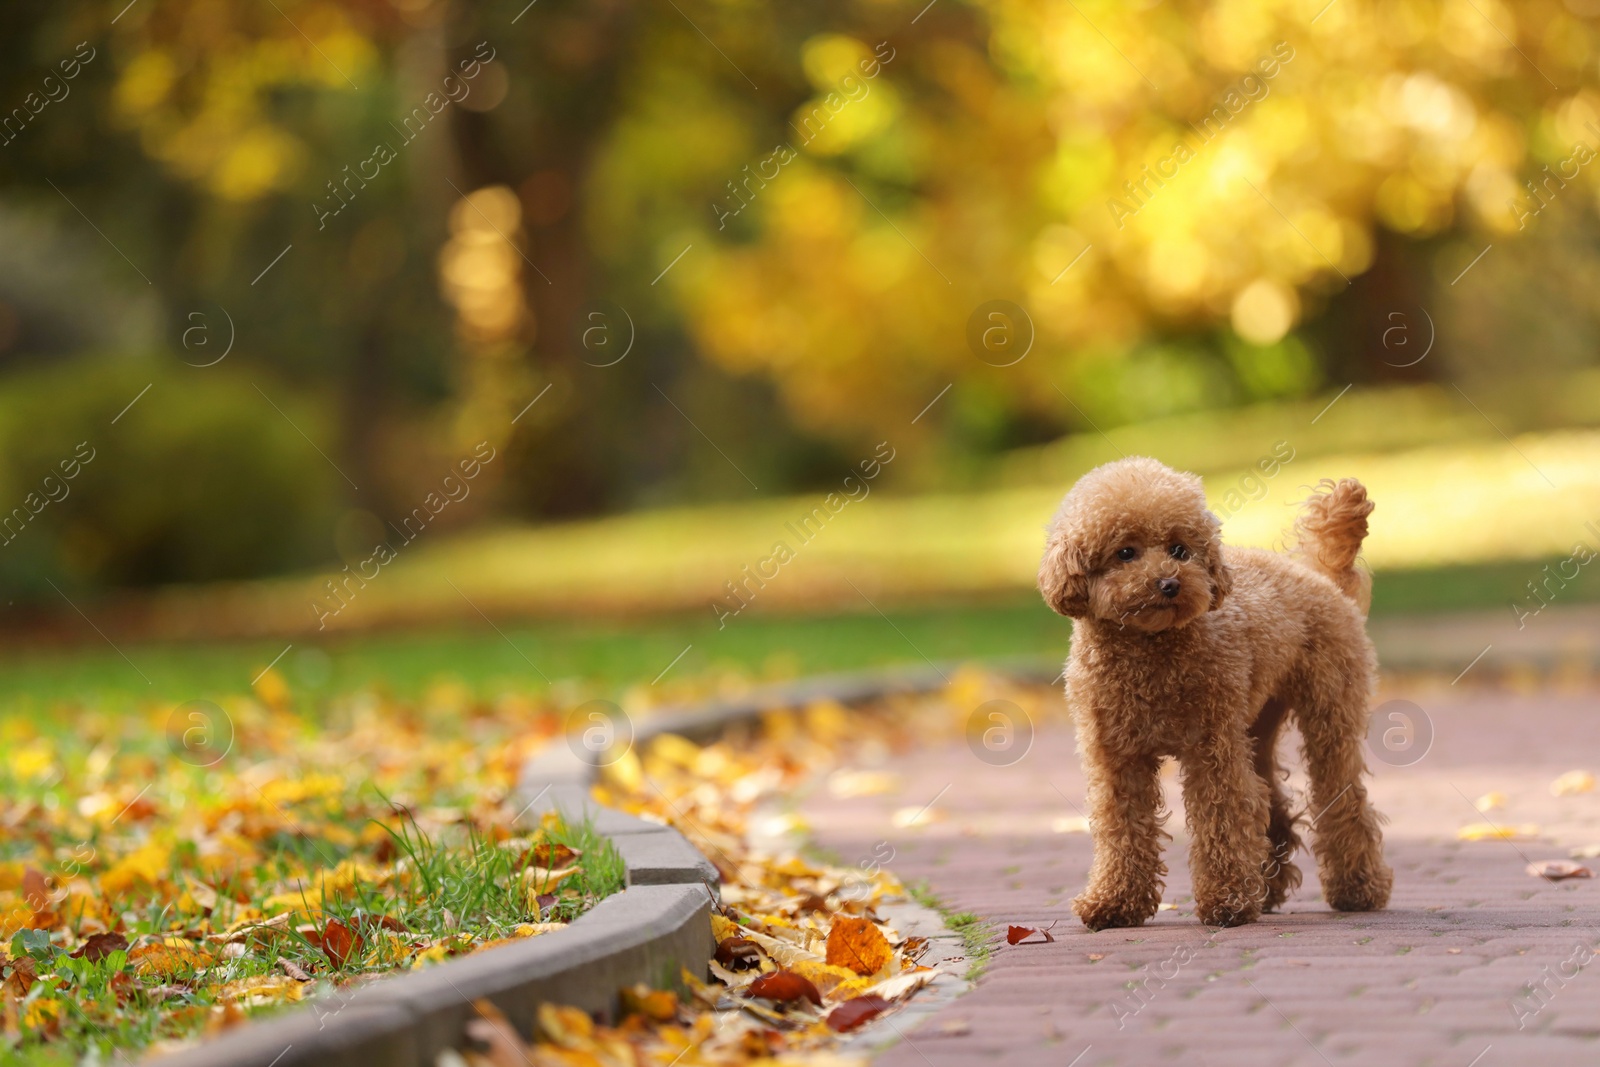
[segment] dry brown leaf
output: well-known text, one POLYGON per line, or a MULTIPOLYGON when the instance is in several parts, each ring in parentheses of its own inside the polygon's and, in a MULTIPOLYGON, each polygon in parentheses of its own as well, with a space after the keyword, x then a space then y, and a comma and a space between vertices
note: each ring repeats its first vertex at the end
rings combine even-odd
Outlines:
POLYGON ((351 955, 361 949, 364 943, 360 935, 337 918, 328 922, 316 940, 318 946, 336 968, 342 968, 351 955))
POLYGON ((288 977, 299 982, 308 982, 312 980, 311 975, 298 964, 284 956, 278 960, 279 965, 288 977))
POLYGON ((822 999, 814 984, 807 979, 791 971, 778 971, 753 980, 748 989, 750 995, 783 1003, 804 999, 820 1007, 822 999))
POLYGON ((826 1017, 826 1023, 829 1028, 837 1032, 849 1032, 859 1027, 889 1008, 891 1002, 877 995, 864 995, 845 1002, 832 1010, 826 1017))
POLYGON ((71 958, 87 959, 91 962, 98 962, 117 950, 126 950, 129 943, 121 933, 99 933, 91 936, 76 950, 70 954, 71 958))
POLYGON ((50 892, 44 874, 32 867, 27 867, 24 872, 22 880, 23 899, 34 912, 46 912, 50 906, 50 892))
POLYGON ((1007 943, 1011 945, 1053 943, 1054 939, 1051 933, 1054 923, 1049 928, 1031 928, 1014 925, 1008 926, 1007 937, 1007 943), (1042 939, 1038 941, 1027 940, 1037 935, 1042 939))
POLYGON ((1569 860, 1548 860, 1529 864, 1526 869, 1529 875, 1552 881, 1558 881, 1573 878, 1593 878, 1592 869, 1569 860))
POLYGON ((571 866, 582 854, 581 850, 576 850, 566 845, 552 842, 542 842, 529 849, 522 858, 522 866, 527 867, 535 867, 550 870, 559 870, 571 866))
POLYGON ((759 965, 762 955, 759 946, 753 941, 744 937, 728 937, 720 941, 715 952, 715 957, 718 963, 732 970, 738 970, 759 965))
POLYGON ((862 976, 876 975, 893 960, 893 950, 880 930, 870 920, 845 916, 836 919, 828 935, 826 945, 826 962, 831 965, 846 967, 862 976))
POLYGON ((9 962, 3 987, 8 997, 20 1000, 25 997, 37 979, 37 962, 30 956, 21 956, 9 962))

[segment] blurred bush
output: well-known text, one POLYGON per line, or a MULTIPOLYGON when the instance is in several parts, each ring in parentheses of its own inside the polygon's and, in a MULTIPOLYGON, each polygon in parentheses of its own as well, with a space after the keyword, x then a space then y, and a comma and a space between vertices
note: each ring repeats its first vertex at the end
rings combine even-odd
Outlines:
POLYGON ((331 450, 324 416, 298 402, 286 387, 266 385, 279 414, 249 379, 222 368, 192 369, 145 358, 95 357, 9 377, 0 405, 0 591, 26 599, 53 595, 48 582, 69 587, 225 579, 279 571, 327 556, 338 475, 299 431, 331 450))

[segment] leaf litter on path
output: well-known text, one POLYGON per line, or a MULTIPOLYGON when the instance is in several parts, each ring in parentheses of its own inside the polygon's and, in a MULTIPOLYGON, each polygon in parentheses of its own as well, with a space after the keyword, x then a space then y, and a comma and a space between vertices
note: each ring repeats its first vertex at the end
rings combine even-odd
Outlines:
MULTIPOLYGON (((716 950, 709 981, 688 972, 679 977, 675 1012, 630 1010, 614 1025, 603 1025, 575 1008, 546 1004, 537 1011, 537 1040, 522 1047, 518 1059, 493 1060, 484 1041, 449 1052, 438 1067, 689 1067, 730 1067, 754 1063, 822 1067, 866 1062, 837 1052, 840 1039, 898 1010, 941 971, 918 962, 927 950, 926 938, 901 936, 885 915, 908 894, 876 854, 834 865, 752 834, 771 822, 761 805, 827 775, 860 748, 901 749, 942 737, 963 738, 966 712, 999 684, 964 671, 945 694, 894 697, 851 711, 829 702, 766 714, 758 731, 739 732, 704 746, 676 736, 659 737, 610 765, 594 794, 598 802, 676 826, 715 864, 721 877, 721 899, 710 918, 716 950)), ((1041 721, 1048 716, 1051 690, 1011 687, 1005 693, 1041 721)), ((842 792, 874 796, 886 780, 842 777, 842 792)), ((909 807, 901 821, 908 828, 923 826, 935 812, 909 807)), ((641 988, 624 997, 625 1002, 668 992, 641 988)))

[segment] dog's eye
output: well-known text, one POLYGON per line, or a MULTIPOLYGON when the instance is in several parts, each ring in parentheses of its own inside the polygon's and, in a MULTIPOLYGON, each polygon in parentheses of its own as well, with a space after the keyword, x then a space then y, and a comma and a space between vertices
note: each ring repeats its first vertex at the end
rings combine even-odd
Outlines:
POLYGON ((1131 546, 1121 548, 1117 551, 1116 555, 1119 560, 1128 561, 1134 559, 1137 554, 1137 549, 1131 546))
POLYGON ((1179 561, 1183 561, 1188 558, 1189 552, 1185 546, 1181 544, 1174 544, 1169 547, 1169 555, 1173 558, 1179 561))

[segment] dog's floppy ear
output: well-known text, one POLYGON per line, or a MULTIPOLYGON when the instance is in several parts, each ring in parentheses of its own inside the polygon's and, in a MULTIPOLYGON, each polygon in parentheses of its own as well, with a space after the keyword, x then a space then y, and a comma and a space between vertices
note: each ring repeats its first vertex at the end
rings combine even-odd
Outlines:
POLYGON ((1051 528, 1038 573, 1038 585, 1045 602, 1059 614, 1076 618, 1086 616, 1089 611, 1087 561, 1082 549, 1059 528, 1051 528))
POLYGON ((1224 549, 1219 538, 1213 541, 1206 554, 1208 575, 1211 585, 1212 595, 1209 610, 1214 611, 1221 607, 1227 595, 1231 592, 1233 580, 1231 571, 1223 559, 1224 549))

